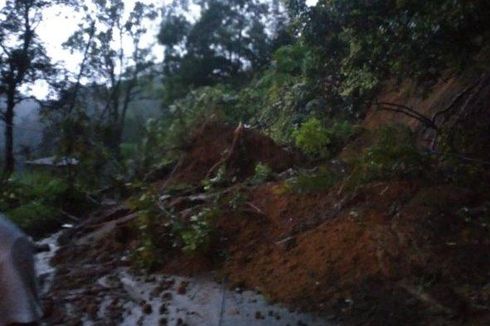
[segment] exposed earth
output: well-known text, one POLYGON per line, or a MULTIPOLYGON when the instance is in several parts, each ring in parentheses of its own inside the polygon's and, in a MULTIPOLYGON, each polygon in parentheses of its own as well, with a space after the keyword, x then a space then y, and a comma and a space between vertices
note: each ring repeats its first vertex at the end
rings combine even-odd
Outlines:
MULTIPOLYGON (((489 194, 447 183, 431 184, 416 178, 369 182, 351 189, 343 180, 318 191, 296 191, 291 181, 298 177, 297 169, 302 163, 301 156, 277 145, 269 138, 243 126, 235 128, 217 124, 206 124, 199 131, 174 168, 152 185, 158 195, 158 206, 186 226, 191 224, 196 213, 219 207, 210 222, 214 231, 206 249, 196 254, 185 253, 171 245, 166 234, 170 232, 164 219, 152 223, 153 232, 160 235, 158 262, 148 274, 133 264, 133 254, 141 244, 138 231, 141 215, 130 200, 99 209, 81 223, 60 236, 60 248, 53 259, 56 271, 52 285, 45 297, 48 324, 78 325, 145 324, 233 325, 244 324, 282 325, 349 324, 378 325, 408 325, 423 324, 440 325, 485 324, 490 321, 490 268, 490 245, 488 219, 489 194), (272 175, 262 182, 253 182, 254 167, 261 161, 272 169, 272 175), (217 175, 220 166, 226 166, 227 178, 205 187, 201 181, 217 175), (223 298, 234 307, 223 309, 218 297, 223 298), (290 313, 276 302, 303 313, 290 313), (264 295, 260 296, 248 291, 240 295, 243 290, 253 290, 264 295)), ((343 172, 341 165, 333 161, 328 168, 343 172)))

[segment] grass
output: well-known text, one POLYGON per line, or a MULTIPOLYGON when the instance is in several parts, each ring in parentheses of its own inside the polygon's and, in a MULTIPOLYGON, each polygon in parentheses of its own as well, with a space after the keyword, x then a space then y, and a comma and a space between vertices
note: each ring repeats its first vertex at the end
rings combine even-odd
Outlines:
POLYGON ((68 183, 60 177, 56 177, 47 173, 35 172, 28 172, 20 174, 15 174, 10 178, 3 182, 0 194, 0 210, 6 214, 12 221, 21 227, 24 231, 32 236, 41 236, 53 230, 63 222, 63 211, 70 211, 72 207, 79 209, 84 206, 82 197, 78 191, 72 187, 69 187, 68 183))

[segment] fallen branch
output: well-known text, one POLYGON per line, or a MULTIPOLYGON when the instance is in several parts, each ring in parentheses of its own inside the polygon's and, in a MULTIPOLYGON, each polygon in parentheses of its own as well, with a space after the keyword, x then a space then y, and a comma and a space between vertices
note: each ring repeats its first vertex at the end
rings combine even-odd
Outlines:
MULTIPOLYGON (((481 82, 481 78, 479 78, 477 82, 473 84, 472 84, 467 87, 457 95, 455 97, 447 107, 443 110, 436 112, 433 116, 431 120, 435 123, 437 122, 438 117, 444 115, 448 113, 455 108, 457 103, 461 99, 469 92, 473 89, 481 82)), ((443 123, 448 120, 445 118, 443 123)))
POLYGON ((182 155, 179 160, 174 167, 169 175, 167 179, 161 187, 162 190, 166 188, 168 184, 171 180, 173 176, 176 172, 178 168, 182 165, 184 160, 184 156, 182 155))
POLYGON ((429 305, 429 306, 437 311, 450 315, 454 313, 451 309, 443 305, 437 301, 431 296, 428 293, 407 284, 401 284, 400 287, 420 301, 424 303, 429 305))
POLYGON ((490 166, 490 161, 487 161, 479 159, 468 157, 467 156, 455 153, 451 154, 443 153, 435 151, 431 151, 430 154, 437 155, 437 156, 450 155, 462 161, 472 162, 490 166))
POLYGON ((261 215, 267 216, 266 215, 261 209, 260 209, 256 206, 250 202, 247 202, 246 205, 253 209, 255 212, 261 215))
POLYGON ((206 178, 209 178, 214 172, 217 169, 222 165, 228 162, 232 156, 236 148, 239 138, 242 136, 244 128, 244 127, 241 121, 236 129, 235 128, 233 140, 231 145, 227 152, 226 156, 221 159, 210 168, 206 175, 206 178))
POLYGON ((71 220, 75 222, 79 222, 80 220, 81 219, 77 217, 73 215, 72 215, 67 212, 63 210, 61 210, 62 215, 63 215, 71 220))

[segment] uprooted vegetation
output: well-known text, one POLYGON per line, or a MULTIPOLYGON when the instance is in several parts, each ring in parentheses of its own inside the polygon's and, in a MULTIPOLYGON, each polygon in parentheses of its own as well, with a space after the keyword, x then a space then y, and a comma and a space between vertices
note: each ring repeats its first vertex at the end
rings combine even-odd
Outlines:
MULTIPOLYGON (((116 182, 101 193, 101 200, 108 193, 121 200, 108 209, 103 207, 62 236, 63 247, 55 260, 64 262, 55 291, 63 287, 63 275, 85 273, 69 266, 72 262, 108 270, 121 265, 151 273, 198 275, 212 271, 228 287, 255 289, 271 300, 327 316, 340 323, 382 325, 389 324, 485 324, 490 320, 489 250, 490 196, 488 192, 490 156, 490 75, 488 71, 488 21, 483 17, 489 6, 485 1, 471 2, 446 0, 438 4, 425 1, 330 1, 307 8, 302 1, 288 1, 289 19, 285 40, 271 40, 263 62, 255 62, 247 49, 231 46, 227 62, 219 51, 229 45, 225 38, 215 38, 234 26, 223 26, 224 19, 213 20, 227 4, 221 1, 202 1, 203 20, 187 21, 184 7, 170 7, 161 29, 160 42, 167 46, 163 67, 166 74, 161 88, 156 87, 163 104, 161 119, 148 120, 144 132, 118 147, 122 149, 112 166, 106 162, 112 151, 92 152, 83 146, 80 156, 89 154, 90 171, 105 178, 87 178, 85 169, 77 177, 94 182, 116 182), (204 26, 209 29, 208 38, 198 39, 204 26)), ((266 34, 255 31, 252 49, 263 49, 266 34)), ((66 284, 81 283, 100 275, 91 271, 82 278, 67 279, 66 284)), ((231 1, 230 12, 254 9, 231 1)))
MULTIPOLYGON (((488 318, 488 251, 489 196, 475 183, 471 188, 453 168, 469 171, 480 166, 464 160, 450 166, 446 155, 435 155, 419 144, 416 133, 401 125, 387 126, 375 131, 366 129, 345 140, 348 144, 335 160, 317 159, 314 167, 300 154, 277 145, 268 137, 244 126, 233 127, 214 121, 197 127, 177 159, 164 175, 150 184, 136 186, 126 204, 129 209, 101 220, 95 219, 92 224, 108 223, 115 229, 100 238, 93 259, 109 259, 110 255, 100 253, 100 248, 122 253, 129 250, 132 264, 153 271, 192 275, 213 270, 226 277, 231 286, 258 289, 270 299, 314 312, 334 314, 339 320, 372 324, 480 322, 488 318)), ((89 224, 75 231, 75 238, 88 238, 93 229, 89 224)), ((487 176, 481 173, 482 188, 487 176)))

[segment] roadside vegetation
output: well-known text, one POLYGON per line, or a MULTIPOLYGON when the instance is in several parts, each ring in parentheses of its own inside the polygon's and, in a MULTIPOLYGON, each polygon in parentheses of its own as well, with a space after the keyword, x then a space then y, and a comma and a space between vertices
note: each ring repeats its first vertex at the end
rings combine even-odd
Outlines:
POLYGON ((11 103, 22 100, 21 87, 41 72, 56 88, 56 97, 42 103, 42 118, 45 125, 41 154, 77 158, 78 165, 60 173, 16 172, 11 138, 6 137, 4 170, 0 193, 0 209, 31 235, 45 234, 68 222, 76 222, 114 201, 133 214, 119 246, 128 251, 132 265, 150 271, 164 271, 176 260, 199 271, 217 269, 239 286, 264 288, 272 297, 300 307, 325 312, 328 308, 349 318, 396 324, 406 317, 415 323, 430 320, 432 312, 409 313, 425 305, 449 319, 460 308, 451 298, 472 311, 488 310, 484 302, 482 257, 488 246, 488 190, 490 158, 488 104, 490 91, 489 48, 490 25, 488 1, 360 1, 330 0, 309 7, 304 1, 229 0, 173 1, 162 9, 136 1, 133 8, 124 8, 124 1, 93 1, 92 5, 76 7, 86 18, 64 46, 84 58, 77 73, 61 77, 45 59, 44 44, 6 43, 4 35, 29 36, 32 31, 19 20, 18 10, 40 10, 48 4, 34 0, 34 8, 23 7, 16 1, 7 1, 0 18, 17 17, 10 24, 0 23, 1 60, 0 89, 8 104, 1 116, 7 127, 13 123, 11 103), (146 33, 143 22, 159 20, 160 30, 155 40, 164 47, 164 61, 156 62, 139 40, 146 33), (11 56, 27 46, 31 59, 20 65, 11 56), (298 279, 298 289, 276 284, 271 268, 284 284, 298 279), (126 35, 132 50, 125 49, 116 35, 126 35), (396 316, 383 316, 383 312, 396 310, 396 316))

